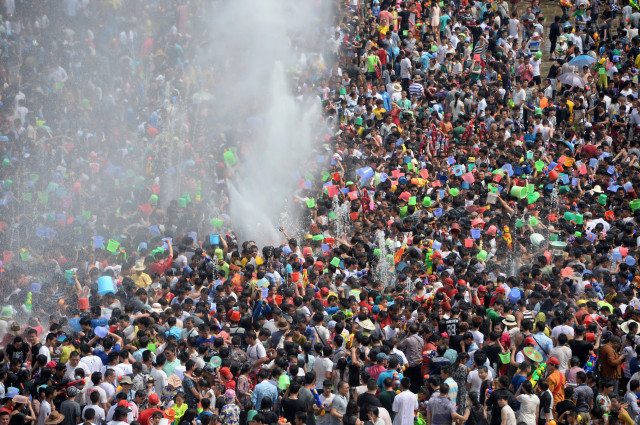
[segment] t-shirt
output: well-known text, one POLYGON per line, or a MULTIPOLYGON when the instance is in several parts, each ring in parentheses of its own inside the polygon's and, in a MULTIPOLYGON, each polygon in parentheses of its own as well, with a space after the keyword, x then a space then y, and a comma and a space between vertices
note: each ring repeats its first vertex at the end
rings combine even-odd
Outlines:
POLYGON ((536 414, 537 408, 540 403, 538 396, 534 394, 521 394, 517 396, 517 401, 521 404, 518 412, 518 422, 523 422, 527 425, 536 425, 536 414))
POLYGON ((333 368, 333 362, 329 358, 321 357, 316 360, 313 369, 316 375, 316 382, 315 384, 318 391, 321 392, 323 388, 323 382, 326 378, 326 372, 331 372, 333 368))
MULTIPOLYGON (((454 404, 449 398, 441 396, 440 394, 434 394, 429 400, 426 411, 431 412, 432 421, 431 419, 432 425, 447 425, 452 423, 451 415, 455 410, 454 404)), ((417 407, 417 399, 416 401, 416 409, 417 407)))
POLYGON ((60 414, 64 415, 64 419, 62 423, 64 425, 77 425, 78 421, 77 420, 81 415, 81 409, 79 404, 74 401, 67 400, 61 403, 60 410, 60 414))
POLYGON ((40 409, 37 421, 37 425, 45 425, 45 419, 50 415, 52 410, 51 405, 48 401, 44 400, 43 400, 40 406, 40 409))
MULTIPOLYGON (((343 415, 346 413, 347 403, 347 399, 343 395, 337 394, 333 399, 331 405, 331 409, 336 409, 337 412, 343 415)), ((331 419, 329 423, 332 425, 342 425, 342 420, 330 416, 331 419)))
POLYGON ((391 417, 395 417, 395 414, 392 409, 394 399, 395 399, 396 395, 395 391, 383 391, 379 394, 378 399, 380 400, 382 407, 383 407, 389 412, 391 417))
POLYGON ((502 414, 501 412, 503 423, 505 419, 506 417, 506 425, 516 425, 515 413, 514 412, 512 408, 507 404, 502 409, 502 414))
POLYGON ((99 425, 105 421, 106 416, 105 412, 103 408, 97 405, 89 405, 84 407, 82 411, 82 417, 84 421, 85 419, 85 415, 88 409, 92 409, 95 413, 95 415, 91 423, 98 425, 99 425))
POLYGON ((289 423, 295 423, 295 416, 296 412, 307 412, 307 407, 304 401, 299 399, 283 398, 281 402, 283 410, 283 415, 289 423))

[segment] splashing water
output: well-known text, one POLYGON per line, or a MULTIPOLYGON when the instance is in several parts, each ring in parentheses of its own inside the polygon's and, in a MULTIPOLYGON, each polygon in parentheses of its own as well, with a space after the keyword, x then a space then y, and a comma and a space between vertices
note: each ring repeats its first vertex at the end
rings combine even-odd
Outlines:
POLYGON ((350 206, 349 202, 345 202, 340 204, 338 197, 334 195, 333 201, 333 205, 332 209, 335 213, 337 217, 335 221, 335 233, 338 237, 343 239, 347 237, 350 226, 350 206))
POLYGON ((390 253, 387 247, 386 240, 385 241, 384 231, 379 230, 375 233, 376 245, 380 251, 380 255, 378 263, 376 269, 376 275, 383 283, 385 287, 391 282, 392 278, 392 273, 388 263, 387 264, 386 256, 390 253))

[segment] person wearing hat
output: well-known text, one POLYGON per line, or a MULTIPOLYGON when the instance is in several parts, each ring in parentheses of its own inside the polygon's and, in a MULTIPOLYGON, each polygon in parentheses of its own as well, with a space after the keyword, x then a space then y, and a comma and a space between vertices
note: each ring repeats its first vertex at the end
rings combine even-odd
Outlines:
POLYGON ((232 389, 227 389, 223 396, 225 403, 220 412, 220 417, 223 424, 237 425, 239 424, 240 416, 240 408, 236 404, 236 392, 232 389))
POLYGON ((550 357, 547 361, 547 383, 549 387, 549 391, 552 393, 553 399, 553 411, 555 416, 557 404, 565 399, 564 388, 566 384, 566 378, 558 369, 560 362, 556 357, 550 357))
POLYGON ((143 260, 138 260, 135 264, 131 269, 133 273, 131 276, 131 278, 137 288, 145 289, 153 283, 149 275, 145 273, 146 267, 143 260))
POLYGON ((76 397, 80 394, 80 390, 73 386, 68 387, 66 391, 67 399, 61 403, 59 411, 64 417, 63 425, 76 425, 80 422, 81 418, 81 409, 80 404, 76 401, 76 397))
POLYGON ((138 417, 138 421, 142 425, 150 425, 150 421, 153 415, 157 412, 161 413, 163 418, 166 417, 164 411, 159 408, 160 400, 159 396, 156 394, 152 394, 148 396, 149 407, 141 412, 138 417))

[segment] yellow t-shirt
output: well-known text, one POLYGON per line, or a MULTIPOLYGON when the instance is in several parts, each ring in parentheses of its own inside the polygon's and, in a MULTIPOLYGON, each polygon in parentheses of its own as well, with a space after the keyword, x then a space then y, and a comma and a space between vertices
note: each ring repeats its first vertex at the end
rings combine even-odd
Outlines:
POLYGON ((380 120, 381 118, 382 120, 382 114, 386 113, 387 112, 385 108, 381 108, 379 109, 375 108, 371 111, 376 115, 376 119, 380 120))
POLYGON ((71 352, 75 350, 75 347, 72 345, 62 346, 60 361, 62 363, 66 363, 68 360, 71 353, 71 352))
POLYGON ((134 273, 131 277, 136 287, 146 289, 152 282, 152 281, 149 275, 145 273, 141 273, 141 274, 134 273))

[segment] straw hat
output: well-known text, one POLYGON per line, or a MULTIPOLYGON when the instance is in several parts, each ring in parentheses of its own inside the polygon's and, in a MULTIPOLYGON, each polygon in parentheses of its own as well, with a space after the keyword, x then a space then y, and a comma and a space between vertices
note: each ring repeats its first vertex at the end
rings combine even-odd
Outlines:
POLYGON ((631 323, 635 323, 639 325, 640 327, 640 323, 637 322, 633 320, 630 320, 625 322, 620 325, 620 329, 626 334, 630 333, 629 332, 629 326, 631 323))
POLYGON ((57 411, 52 411, 50 415, 44 421, 45 425, 55 425, 60 423, 64 420, 65 416, 61 414, 57 411))
POLYGON ((182 381, 175 373, 167 378, 167 382, 171 387, 176 388, 182 386, 182 381))
POLYGON ((276 324, 276 327, 280 330, 284 331, 288 329, 289 327, 289 326, 288 322, 284 319, 280 319, 276 324))
POLYGON ((21 327, 19 323, 14 321, 10 327, 9 329, 9 333, 15 335, 19 335, 21 332, 21 327))
POLYGON ((369 331, 373 331, 375 328, 375 326, 370 319, 366 319, 366 320, 359 322, 360 326, 364 329, 369 331))
POLYGON ((515 318, 513 315, 509 314, 504 317, 503 322, 505 326, 515 326, 517 323, 515 318))
POLYGON ((144 271, 146 268, 143 261, 141 260, 137 260, 135 264, 132 268, 133 271, 144 271))

